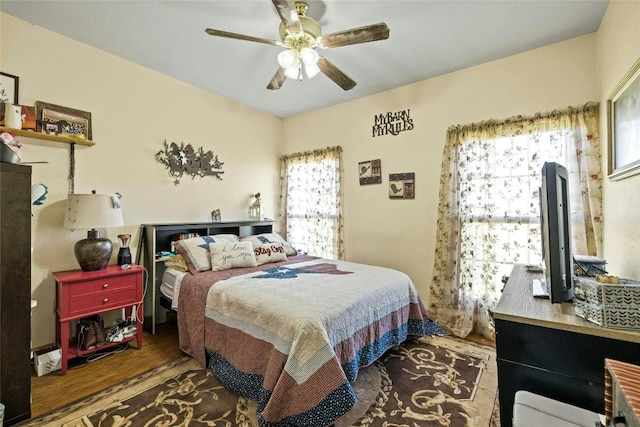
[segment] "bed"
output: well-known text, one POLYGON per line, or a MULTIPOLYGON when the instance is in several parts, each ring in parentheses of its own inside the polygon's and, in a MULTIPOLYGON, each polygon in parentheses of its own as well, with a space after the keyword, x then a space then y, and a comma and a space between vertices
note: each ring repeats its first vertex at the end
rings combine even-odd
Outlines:
MULTIPOLYGON (((408 275, 393 269, 295 254, 294 248, 277 246, 285 243, 271 233, 237 242, 208 242, 210 253, 191 254, 184 248, 177 248, 188 264, 187 272, 165 272, 161 289, 177 308, 180 348, 205 366, 229 389, 258 402, 257 418, 261 426, 328 426, 346 414, 355 405, 355 394, 350 384, 357 378, 359 368, 369 365, 387 350, 414 335, 424 336, 447 333, 431 320, 408 275), (216 262, 220 247, 234 248, 244 243, 245 257, 236 266, 217 269, 216 262), (276 257, 260 257, 270 247, 279 252, 276 257), (254 252, 257 261, 244 262, 248 251, 254 252), (213 269, 207 269, 205 260, 208 255, 213 269), (196 267, 198 255, 203 264, 196 267)), ((228 262, 230 257, 227 251, 221 258, 228 262)), ((207 243, 191 247, 204 249, 207 243)))

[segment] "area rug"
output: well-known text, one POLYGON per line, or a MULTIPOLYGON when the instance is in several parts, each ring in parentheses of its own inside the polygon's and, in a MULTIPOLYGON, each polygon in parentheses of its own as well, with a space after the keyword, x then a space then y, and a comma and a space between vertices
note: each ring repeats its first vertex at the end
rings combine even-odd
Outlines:
MULTIPOLYGON (((428 337, 408 341, 390 350, 371 366, 362 369, 353 387, 358 397, 358 402, 352 410, 336 423, 335 427, 429 426, 494 427, 499 425, 495 352, 492 347, 450 337, 428 337)), ((20 427, 45 426, 78 427, 153 426, 200 426, 257 427, 255 402, 232 393, 225 388, 208 372, 200 368, 196 361, 189 357, 184 357, 42 417, 19 424, 20 427)))

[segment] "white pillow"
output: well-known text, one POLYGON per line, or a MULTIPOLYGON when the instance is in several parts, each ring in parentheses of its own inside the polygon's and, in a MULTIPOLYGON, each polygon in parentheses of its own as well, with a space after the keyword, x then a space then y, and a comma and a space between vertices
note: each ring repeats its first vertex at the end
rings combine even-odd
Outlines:
POLYGON ((192 274, 196 274, 201 271, 210 270, 211 266, 209 244, 214 243, 231 243, 238 242, 239 238, 235 235, 231 234, 217 234, 215 235, 203 236, 186 239, 176 242, 175 249, 184 258, 188 268, 192 274))
POLYGON ((253 250, 253 246, 251 242, 237 242, 235 243, 212 243, 209 245, 209 249, 211 257, 211 268, 213 271, 217 271, 240 267, 253 267, 257 266, 255 255, 253 250))
POLYGON ((282 244, 285 250, 286 255, 292 256, 297 254, 297 250, 283 238, 280 234, 275 232, 271 233, 265 233, 244 237, 240 241, 250 241, 255 244, 265 244, 277 242, 282 244))
POLYGON ((210 236, 204 236, 180 240, 175 243, 175 250, 184 258, 191 273, 194 274, 198 273, 199 271, 210 270, 210 257, 208 247, 209 244, 216 241, 210 236))
POLYGON ((234 234, 214 234, 216 235, 212 235, 216 243, 230 243, 239 242, 240 240, 238 236, 234 234))
POLYGON ((279 242, 273 242, 275 243, 259 244, 253 244, 254 253, 257 261, 257 265, 287 260, 287 256, 284 249, 283 245, 279 242))

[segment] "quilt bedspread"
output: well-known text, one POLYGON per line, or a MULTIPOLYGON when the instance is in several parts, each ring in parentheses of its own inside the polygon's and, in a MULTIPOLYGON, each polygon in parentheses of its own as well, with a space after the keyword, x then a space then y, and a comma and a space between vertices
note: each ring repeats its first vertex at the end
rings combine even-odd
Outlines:
POLYGON ((406 274, 391 269, 341 261, 317 259, 286 265, 280 265, 219 281, 209 289, 206 300, 205 341, 208 367, 229 389, 258 401, 258 420, 262 426, 323 426, 331 424, 351 409, 355 402, 355 394, 350 384, 356 379, 360 367, 370 364, 389 348, 404 341, 408 335, 427 335, 445 333, 429 317, 410 278, 406 274))

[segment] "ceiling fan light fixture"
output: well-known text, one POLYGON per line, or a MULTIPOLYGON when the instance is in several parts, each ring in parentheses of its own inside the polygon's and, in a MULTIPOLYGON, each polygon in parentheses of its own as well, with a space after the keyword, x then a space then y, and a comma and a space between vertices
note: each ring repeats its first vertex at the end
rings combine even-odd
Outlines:
POLYGON ((249 41, 283 47, 287 50, 278 54, 277 59, 279 67, 266 88, 272 90, 279 89, 287 78, 302 80, 304 76, 311 78, 321 72, 344 90, 349 90, 356 86, 356 82, 340 70, 327 59, 318 55, 315 48, 332 48, 389 39, 389 27, 383 22, 335 32, 323 36, 320 24, 312 18, 306 16, 310 6, 305 1, 283 0, 271 0, 280 18, 279 32, 282 42, 263 38, 208 28, 204 30, 209 35, 249 41))
POLYGON ((318 55, 316 51, 310 48, 306 47, 300 50, 300 56, 305 66, 311 65, 315 65, 318 61, 319 56, 318 55))
POLYGON ((300 79, 301 81, 301 72, 300 67, 298 63, 294 63, 296 64, 293 64, 288 67, 286 67, 284 72, 285 76, 291 79, 296 80, 300 79))
POLYGON ((296 65, 296 69, 297 67, 297 59, 295 53, 291 50, 286 50, 281 52, 280 52, 277 57, 278 62, 280 66, 286 69, 294 65, 296 65))
POLYGON ((305 67, 304 65, 306 76, 307 74, 307 78, 311 79, 312 78, 320 72, 320 68, 315 64, 306 64, 305 62, 305 67))

